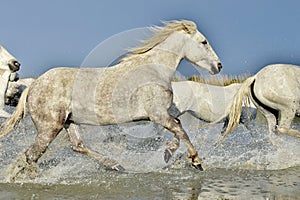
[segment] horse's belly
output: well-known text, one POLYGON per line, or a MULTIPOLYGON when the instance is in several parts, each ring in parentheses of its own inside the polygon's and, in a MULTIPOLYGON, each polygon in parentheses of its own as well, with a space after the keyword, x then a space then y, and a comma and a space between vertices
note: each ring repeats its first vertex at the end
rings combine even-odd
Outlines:
POLYGON ((110 94, 104 94, 100 95, 103 98, 99 98, 99 95, 91 94, 87 95, 91 98, 86 98, 87 94, 78 96, 72 100, 72 120, 77 123, 89 124, 94 125, 103 125, 118 124, 137 120, 148 119, 148 116, 145 110, 141 108, 144 105, 135 104, 131 101, 124 101, 125 97, 113 98, 109 98, 110 94))
POLYGON ((145 112, 141 113, 136 113, 133 115, 132 113, 126 112, 122 113, 118 112, 112 112, 111 108, 103 109, 100 110, 92 106, 86 106, 84 107, 73 107, 72 109, 72 113, 71 120, 79 124, 101 125, 107 125, 118 124, 133 121, 148 119, 148 117, 145 112))
POLYGON ((89 94, 89 95, 85 93, 85 95, 80 95, 73 98, 72 103, 72 120, 77 123, 82 124, 99 125, 103 125, 119 123, 119 121, 113 119, 115 118, 112 114, 112 108, 109 104, 105 105, 106 104, 99 105, 99 101, 98 103, 96 99, 94 94, 89 94))

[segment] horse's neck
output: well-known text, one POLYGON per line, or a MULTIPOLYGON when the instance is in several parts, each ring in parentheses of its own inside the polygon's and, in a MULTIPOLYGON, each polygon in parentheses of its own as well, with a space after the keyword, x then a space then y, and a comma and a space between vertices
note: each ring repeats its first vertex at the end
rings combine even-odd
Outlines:
POLYGON ((120 63, 116 65, 111 68, 112 71, 119 71, 121 74, 121 71, 129 71, 133 70, 137 73, 141 72, 142 74, 147 72, 147 76, 156 76, 156 78, 170 83, 172 78, 174 75, 179 64, 183 57, 183 48, 185 44, 185 39, 183 34, 173 33, 167 38, 162 42, 145 52, 140 54, 139 53, 132 55, 127 58, 123 59, 120 63))
POLYGON ((175 53, 170 50, 167 51, 166 49, 161 49, 157 47, 152 49, 145 53, 138 55, 134 56, 133 58, 128 60, 124 62, 122 62, 115 66, 116 67, 124 67, 124 64, 128 70, 132 69, 146 71, 155 71, 155 74, 159 74, 160 77, 166 80, 167 80, 171 81, 182 58, 175 53))
POLYGON ((169 73, 169 75, 166 74, 164 75, 169 76, 173 77, 176 70, 182 58, 177 55, 177 54, 173 52, 160 49, 153 49, 144 60, 144 63, 154 64, 159 67, 159 71, 163 70, 165 73, 169 73))
POLYGON ((179 64, 183 57, 183 48, 185 44, 185 39, 187 39, 183 36, 185 35, 175 32, 172 34, 161 43, 156 46, 148 52, 156 55, 154 57, 157 63, 162 64, 169 67, 174 69, 176 71, 177 68, 179 64))

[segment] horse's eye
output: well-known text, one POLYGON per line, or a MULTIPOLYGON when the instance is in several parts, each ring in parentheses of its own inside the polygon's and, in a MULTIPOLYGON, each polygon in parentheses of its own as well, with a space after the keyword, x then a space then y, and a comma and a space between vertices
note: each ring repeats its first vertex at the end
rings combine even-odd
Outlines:
POLYGON ((207 44, 207 40, 205 40, 201 42, 204 46, 205 45, 207 44))

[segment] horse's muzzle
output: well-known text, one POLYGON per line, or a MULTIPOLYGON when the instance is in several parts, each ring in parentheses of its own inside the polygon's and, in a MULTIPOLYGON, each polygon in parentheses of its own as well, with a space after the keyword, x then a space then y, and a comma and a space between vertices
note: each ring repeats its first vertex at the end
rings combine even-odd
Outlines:
POLYGON ((8 65, 9 65, 10 70, 13 72, 15 72, 19 70, 21 65, 18 61, 14 60, 13 60, 11 61, 10 61, 8 65))

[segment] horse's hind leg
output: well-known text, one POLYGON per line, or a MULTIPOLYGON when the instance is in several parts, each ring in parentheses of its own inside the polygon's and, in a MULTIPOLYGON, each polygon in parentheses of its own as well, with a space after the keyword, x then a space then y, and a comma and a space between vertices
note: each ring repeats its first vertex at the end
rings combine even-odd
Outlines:
POLYGON ((273 145, 277 146, 278 143, 282 141, 273 133, 275 133, 276 123, 277 125, 277 120, 275 115, 269 111, 258 105, 256 105, 258 109, 265 117, 267 121, 269 136, 270 141, 273 145))
POLYGON ((275 130, 275 129, 277 122, 276 116, 272 113, 265 109, 260 107, 260 110, 265 117, 267 121, 268 129, 268 130, 270 134, 276 131, 275 130))
POLYGON ((17 178, 23 177, 24 178, 29 178, 27 177, 34 178, 36 175, 36 171, 37 167, 36 163, 38 160, 46 150, 50 143, 54 140, 57 135, 61 130, 63 128, 62 124, 54 122, 50 122, 41 126, 37 126, 37 122, 36 125, 38 132, 38 134, 35 139, 34 143, 22 154, 18 157, 15 163, 13 164, 7 169, 10 173, 9 172, 9 177, 6 178, 10 180, 10 181, 14 181, 17 178), (47 128, 47 127, 51 127, 52 128, 47 128))
POLYGON ((84 144, 79 132, 79 128, 77 124, 71 123, 65 127, 67 131, 71 142, 72 148, 75 152, 78 152, 93 158, 101 162, 106 168, 111 169, 118 171, 123 171, 125 170, 119 163, 114 160, 108 158, 104 156, 97 152, 91 150, 87 148, 84 144))
POLYGON ((300 139, 300 132, 294 129, 291 129, 290 127, 295 116, 295 112, 292 112, 288 110, 283 110, 285 111, 281 111, 280 116, 279 124, 277 128, 276 129, 277 133, 283 134, 295 137, 299 139, 300 139))
POLYGON ((60 128, 53 128, 50 130, 40 131, 36 137, 35 140, 34 144, 29 147, 29 149, 27 149, 25 153, 27 160, 28 163, 30 164, 37 161, 42 155, 50 144, 55 138, 57 135, 62 129, 62 127, 58 127, 60 128))

